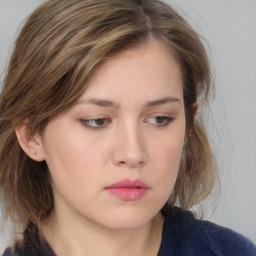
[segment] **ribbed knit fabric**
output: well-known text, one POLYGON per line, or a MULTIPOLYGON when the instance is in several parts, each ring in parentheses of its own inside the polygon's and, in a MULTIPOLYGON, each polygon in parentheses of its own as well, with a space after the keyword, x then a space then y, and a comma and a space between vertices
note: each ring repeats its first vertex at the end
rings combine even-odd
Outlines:
MULTIPOLYGON (((171 212, 165 216, 165 219, 162 236, 162 241, 158 256, 256 256, 256 247, 250 240, 239 234, 229 229, 221 227, 208 221, 200 220, 196 219, 191 212, 182 210, 178 208, 174 208, 171 212)), ((13 249, 8 248, 2 256, 55 256, 51 249, 47 245, 46 243, 40 242, 38 237, 38 243, 39 245, 37 249, 27 246, 23 252, 13 249)))

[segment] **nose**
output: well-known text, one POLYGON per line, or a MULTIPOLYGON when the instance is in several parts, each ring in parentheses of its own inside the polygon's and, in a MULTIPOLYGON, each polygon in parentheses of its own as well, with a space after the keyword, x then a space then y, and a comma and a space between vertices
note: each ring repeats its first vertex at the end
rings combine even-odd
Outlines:
POLYGON ((143 134, 140 130, 139 127, 126 126, 124 127, 119 129, 119 130, 116 135, 115 142, 116 146, 113 155, 113 161, 115 165, 128 167, 131 168, 137 168, 141 167, 145 165, 148 159, 146 151, 146 144, 143 134))

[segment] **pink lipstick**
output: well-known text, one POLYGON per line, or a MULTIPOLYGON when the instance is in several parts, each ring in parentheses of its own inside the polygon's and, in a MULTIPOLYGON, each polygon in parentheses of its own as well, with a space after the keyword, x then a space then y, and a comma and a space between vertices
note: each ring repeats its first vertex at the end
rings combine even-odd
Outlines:
POLYGON ((135 201, 139 199, 144 196, 149 188, 149 186, 147 184, 140 180, 139 179, 135 180, 131 180, 125 179, 111 185, 105 188, 105 190, 109 192, 111 194, 125 201, 135 201))

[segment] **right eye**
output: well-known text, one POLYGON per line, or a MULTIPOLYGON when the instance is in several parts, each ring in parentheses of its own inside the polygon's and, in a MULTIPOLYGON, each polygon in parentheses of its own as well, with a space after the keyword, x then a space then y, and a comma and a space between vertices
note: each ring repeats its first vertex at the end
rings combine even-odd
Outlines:
POLYGON ((97 119, 80 119, 81 124, 86 127, 94 129, 98 129, 103 128, 108 124, 111 123, 109 122, 111 121, 106 118, 101 118, 97 119))

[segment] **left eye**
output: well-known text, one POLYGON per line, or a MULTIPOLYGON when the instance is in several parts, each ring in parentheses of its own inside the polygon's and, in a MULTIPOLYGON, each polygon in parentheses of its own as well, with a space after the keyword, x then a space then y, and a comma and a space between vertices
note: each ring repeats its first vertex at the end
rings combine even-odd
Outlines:
POLYGON ((82 124, 83 125, 89 128, 95 129, 100 128, 102 128, 106 126, 110 121, 106 118, 101 118, 97 119, 82 119, 80 120, 82 124))
POLYGON ((173 118, 168 117, 164 116, 152 116, 154 117, 149 117, 148 120, 149 123, 155 124, 159 126, 166 126, 173 121, 173 118))

